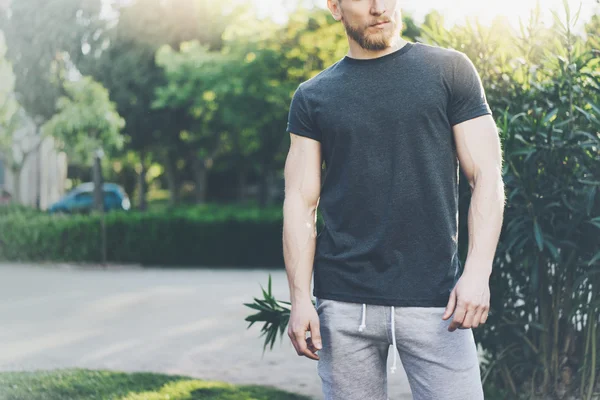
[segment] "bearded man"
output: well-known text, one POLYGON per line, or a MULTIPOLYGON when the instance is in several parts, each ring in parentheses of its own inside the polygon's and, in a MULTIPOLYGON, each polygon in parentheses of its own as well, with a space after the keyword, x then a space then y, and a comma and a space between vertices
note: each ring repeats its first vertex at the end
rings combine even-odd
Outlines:
POLYGON ((472 330, 487 321, 490 300, 489 279, 501 228, 505 201, 499 136, 479 76, 471 60, 460 51, 405 40, 399 35, 402 27, 400 0, 327 0, 332 16, 344 25, 349 45, 348 54, 298 87, 291 101, 287 129, 292 141, 286 161, 283 239, 284 255, 292 305, 288 333, 297 354, 316 360, 326 400, 387 400, 387 351, 393 350, 392 374, 396 369, 399 354, 415 400, 483 400, 479 363, 472 330), (459 166, 470 183, 472 194, 468 218, 469 248, 463 269, 458 254, 458 194, 459 166), (317 236, 316 209, 322 214, 323 227, 317 236), (313 271, 316 308, 312 302, 310 288, 313 271))

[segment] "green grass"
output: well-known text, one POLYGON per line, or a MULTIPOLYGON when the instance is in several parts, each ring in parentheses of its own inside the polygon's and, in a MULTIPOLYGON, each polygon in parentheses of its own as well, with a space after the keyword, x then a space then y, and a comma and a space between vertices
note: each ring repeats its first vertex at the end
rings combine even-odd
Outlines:
POLYGON ((47 371, 23 372, 0 372, 0 400, 148 400, 296 400, 309 400, 309 398, 268 387, 249 385, 234 385, 223 382, 202 380, 179 375, 168 375, 144 372, 136 373, 129 373, 101 370, 92 370, 76 368, 47 371))

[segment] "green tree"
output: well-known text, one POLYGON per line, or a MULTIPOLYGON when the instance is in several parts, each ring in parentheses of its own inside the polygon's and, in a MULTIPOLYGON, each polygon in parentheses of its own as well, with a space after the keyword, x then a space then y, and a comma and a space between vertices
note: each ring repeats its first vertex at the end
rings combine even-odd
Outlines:
POLYGON ((210 52, 207 48, 196 41, 183 44, 180 51, 176 52, 169 46, 162 48, 157 54, 157 64, 164 69, 167 79, 167 85, 157 88, 154 107, 162 110, 166 109, 174 111, 185 110, 185 115, 180 119, 181 127, 178 138, 187 145, 186 155, 191 162, 192 167, 195 178, 196 196, 197 202, 204 202, 206 198, 207 174, 215 161, 223 151, 229 140, 228 126, 222 114, 223 109, 218 102, 216 90, 222 85, 228 85, 223 80, 224 76, 223 71, 229 64, 236 61, 217 52, 210 52))
POLYGON ((5 34, 8 51, 7 58, 12 64, 15 75, 15 91, 18 101, 39 127, 54 115, 56 100, 63 94, 62 87, 65 69, 76 60, 85 37, 92 34, 96 29, 101 6, 101 0, 57 0, 53 1, 37 0, 15 0, 9 2, 9 6, 0 14, 0 28, 5 34))
POLYGON ((65 90, 67 95, 58 99, 57 106, 58 111, 43 127, 43 132, 56 138, 60 146, 75 163, 89 165, 93 160, 94 182, 94 199, 95 209, 103 210, 102 182, 100 160, 104 153, 109 153, 123 147, 124 139, 120 132, 125 125, 124 121, 117 112, 115 104, 110 101, 108 91, 101 85, 89 77, 83 77, 76 81, 65 82, 65 90))
POLYGON ((139 164, 136 168, 142 176, 139 191, 141 208, 145 208, 146 197, 145 176, 153 156, 164 165, 172 204, 179 203, 180 169, 178 165, 187 160, 188 145, 179 138, 185 126, 185 112, 175 107, 156 109, 151 106, 156 88, 166 84, 164 72, 155 62, 155 55, 160 46, 167 45, 177 49, 182 41, 199 40, 211 49, 221 48, 221 35, 226 26, 235 18, 236 8, 226 11, 230 3, 204 0, 172 0, 168 1, 146 0, 129 2, 116 8, 118 16, 113 26, 108 26, 103 33, 90 42, 90 49, 77 65, 83 73, 91 75, 109 89, 111 98, 117 105, 117 109, 127 122, 124 132, 129 138, 128 148, 138 153, 139 164))
POLYGON ((17 186, 19 186, 20 169, 27 158, 41 142, 39 128, 55 114, 57 100, 64 92, 62 85, 68 70, 73 71, 73 63, 81 53, 81 46, 87 36, 91 36, 97 29, 102 0, 58 0, 49 2, 41 0, 15 0, 7 2, 0 10, 0 28, 4 33, 7 45, 6 57, 11 62, 15 76, 14 91, 16 100, 23 110, 15 114, 6 130, 7 135, 12 137, 14 143, 20 150, 16 150, 18 162, 11 163, 17 186), (32 145, 28 145, 31 134, 27 133, 27 140, 23 139, 23 126, 33 124, 33 135, 38 137, 32 145), (10 129, 14 131, 20 129, 20 133, 7 134, 10 129), (21 138, 15 142, 15 135, 21 138))
MULTIPOLYGON (((270 203, 269 188, 276 172, 281 169, 284 161, 283 148, 289 137, 284 133, 291 96, 299 83, 313 76, 343 56, 345 38, 342 25, 338 24, 323 10, 312 11, 300 10, 291 15, 290 22, 284 26, 249 18, 244 19, 245 23, 233 24, 224 34, 224 44, 220 53, 196 44, 186 45, 178 52, 166 47, 157 54, 158 63, 165 69, 168 81, 166 85, 158 89, 156 107, 161 108, 186 109, 188 120, 183 136, 195 153, 194 171, 197 177, 206 180, 206 170, 217 161, 217 156, 226 161, 231 169, 236 170, 241 193, 246 174, 255 170, 260 178, 260 204, 264 206, 270 203)), ((206 195, 199 193, 197 198, 201 201, 206 195)))

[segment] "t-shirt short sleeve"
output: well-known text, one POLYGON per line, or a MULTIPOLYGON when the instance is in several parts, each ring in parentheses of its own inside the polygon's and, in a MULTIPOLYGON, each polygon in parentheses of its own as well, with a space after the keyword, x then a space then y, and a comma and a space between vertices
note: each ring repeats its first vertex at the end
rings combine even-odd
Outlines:
POLYGON ((463 52, 456 52, 458 53, 455 59, 448 111, 448 118, 451 126, 487 114, 493 114, 488 104, 480 77, 472 61, 463 52))
POLYGON ((287 132, 321 141, 321 134, 314 122, 313 118, 302 90, 302 85, 300 85, 295 92, 292 98, 289 113, 287 127, 287 132))

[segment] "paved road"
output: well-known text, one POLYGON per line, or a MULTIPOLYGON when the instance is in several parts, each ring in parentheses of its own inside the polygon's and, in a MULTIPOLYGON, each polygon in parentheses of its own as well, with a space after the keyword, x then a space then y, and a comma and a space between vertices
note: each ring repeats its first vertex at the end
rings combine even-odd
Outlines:
MULTIPOLYGON (((262 357, 262 340, 259 325, 248 328, 244 318, 253 311, 242 304, 262 295, 260 285, 266 287, 269 272, 273 277, 273 292, 277 299, 289 300, 285 270, 213 270, 123 268, 77 267, 66 265, 0 265, 0 370, 27 370, 75 367, 129 371, 149 371, 187 375, 199 378, 221 380, 229 382, 269 385, 321 399, 321 383, 316 371, 316 361, 297 356, 286 334, 262 357)), ((412 398, 405 374, 398 361, 399 369, 389 377, 390 400, 407 400, 412 398)), ((388 367, 392 360, 390 351, 388 367)))

